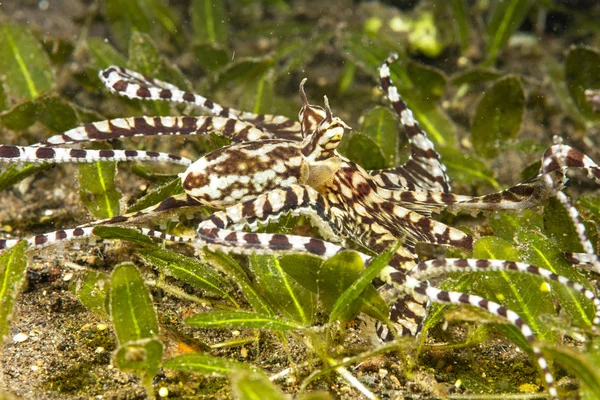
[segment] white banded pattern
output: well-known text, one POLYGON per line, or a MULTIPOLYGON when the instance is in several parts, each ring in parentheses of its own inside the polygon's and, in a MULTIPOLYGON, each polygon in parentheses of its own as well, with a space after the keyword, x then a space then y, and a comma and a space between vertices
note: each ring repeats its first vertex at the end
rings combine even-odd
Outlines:
POLYGON ((0 162, 30 162, 39 163, 43 162, 58 163, 88 163, 100 161, 147 161, 164 162, 188 166, 193 163, 190 159, 176 155, 151 151, 131 150, 114 150, 110 149, 102 150, 92 150, 39 147, 22 146, 0 145, 0 162))
POLYGON ((595 272, 600 274, 600 261, 594 252, 594 248, 586 232, 585 225, 581 222, 578 211, 571 203, 567 196, 561 191, 556 188, 550 172, 557 169, 563 170, 567 168, 581 168, 585 170, 590 178, 600 184, 600 168, 588 157, 572 148, 559 144, 553 146, 546 151, 542 164, 541 171, 543 175, 543 181, 546 186, 552 193, 562 204, 566 208, 568 215, 575 227, 579 240, 583 247, 585 253, 589 256, 588 260, 595 272))
POLYGON ((33 144, 32 147, 50 146, 124 138, 175 135, 173 136, 201 135, 213 132, 231 138, 233 142, 250 141, 259 140, 270 137, 261 130, 248 123, 233 118, 217 117, 143 117, 121 118, 91 123, 70 130, 58 135, 53 136, 39 143, 33 144))
POLYGON ((295 140, 302 140, 301 127, 299 123, 283 116, 256 114, 222 106, 200 95, 180 89, 174 85, 155 79, 147 77, 138 73, 121 67, 113 66, 99 72, 99 77, 106 87, 114 93, 131 99, 150 100, 165 100, 173 102, 190 104, 199 107, 216 116, 232 118, 246 121, 262 131, 266 136, 295 140))
POLYGON ((450 181, 446 173, 446 167, 441 163, 439 154, 435 151, 433 143, 429 140, 424 130, 420 128, 412 112, 400 96, 397 89, 393 84, 390 74, 390 65, 398 59, 398 54, 391 54, 379 69, 380 83, 393 108, 398 115, 408 137, 411 151, 409 159, 404 165, 388 170, 372 171, 374 178, 382 187, 389 186, 418 191, 428 191, 449 193, 451 190, 450 181))

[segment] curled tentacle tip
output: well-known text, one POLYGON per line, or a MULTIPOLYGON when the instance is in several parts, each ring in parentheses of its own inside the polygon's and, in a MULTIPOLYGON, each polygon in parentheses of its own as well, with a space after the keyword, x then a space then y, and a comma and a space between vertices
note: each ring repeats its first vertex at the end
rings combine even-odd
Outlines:
POLYGON ((331 122, 333 117, 332 118, 332 114, 331 110, 327 96, 324 96, 324 102, 326 114, 326 117, 329 122, 331 122))
POLYGON ((300 82, 299 89, 301 99, 303 106, 308 106, 308 102, 306 94, 304 88, 305 83, 307 82, 307 78, 305 78, 300 82))

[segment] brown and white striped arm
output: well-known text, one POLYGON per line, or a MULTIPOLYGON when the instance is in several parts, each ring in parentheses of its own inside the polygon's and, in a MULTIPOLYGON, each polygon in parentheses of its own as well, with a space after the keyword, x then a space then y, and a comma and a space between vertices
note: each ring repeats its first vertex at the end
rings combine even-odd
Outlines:
POLYGON ((390 65, 398 59, 397 54, 392 54, 379 69, 380 83, 393 108, 398 115, 408 137, 411 151, 409 159, 404 165, 387 170, 372 171, 373 178, 383 187, 395 187, 412 190, 420 190, 451 193, 450 181, 445 171, 446 167, 442 164, 439 154, 435 151, 433 143, 429 140, 424 130, 420 127, 413 114, 399 94, 391 79, 390 72, 390 65))
POLYGON ((262 131, 249 123, 234 118, 218 117, 149 117, 143 116, 139 117, 121 118, 86 124, 49 138, 41 142, 32 145, 32 147, 53 146, 68 144, 126 138, 157 136, 177 136, 204 135, 210 133, 216 133, 230 138, 233 142, 254 141, 260 140, 270 137, 262 131))
POLYGON ((278 138, 298 141, 302 139, 300 123, 283 116, 256 114, 222 106, 200 95, 180 89, 174 85, 156 79, 150 78, 136 72, 116 66, 112 66, 99 72, 100 79, 109 90, 116 94, 133 99, 148 100, 164 100, 179 103, 190 104, 199 107, 215 116, 238 119, 250 123, 272 138, 278 138))

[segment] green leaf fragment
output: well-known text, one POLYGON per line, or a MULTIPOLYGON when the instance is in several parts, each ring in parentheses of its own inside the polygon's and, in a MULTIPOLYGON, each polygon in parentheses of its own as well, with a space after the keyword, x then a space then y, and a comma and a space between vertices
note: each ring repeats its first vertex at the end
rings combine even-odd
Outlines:
MULTIPOLYGON (((164 61, 150 35, 136 31, 131 37, 129 47, 129 59, 127 63, 127 67, 146 76, 163 80, 185 89, 189 88, 187 82, 178 71, 164 61)), ((152 114, 157 115, 170 115, 170 106, 168 102, 158 100, 143 102, 152 114)))
POLYGON ((192 0, 190 7, 190 11, 192 18, 192 25, 196 38, 200 42, 204 42, 226 44, 228 39, 228 19, 225 11, 225 7, 222 0, 192 0))
POLYGON ((358 134, 350 134, 344 145, 344 155, 364 168, 368 170, 382 169, 387 167, 388 163, 381 149, 374 140, 367 136, 358 134))
POLYGON ((147 208, 155 205, 168 198, 179 194, 184 193, 180 179, 177 178, 156 188, 141 198, 134 204, 127 209, 127 213, 131 213, 143 210, 147 208))
POLYGON ((267 377, 262 374, 251 373, 246 371, 239 371, 232 375, 231 383, 232 387, 232 392, 234 399, 241 400, 284 400, 289 399, 289 396, 285 396, 267 377))
MULTIPOLYGON (((518 214, 504 212, 495 217, 490 218, 490 222, 496 234, 513 243, 518 244, 520 257, 523 261, 538 267, 546 269, 558 274, 589 288, 589 282, 566 261, 563 255, 563 251, 557 245, 555 241, 545 236, 542 232, 544 222, 542 216, 530 210, 518 214)), ((561 306, 567 316, 582 326, 590 326, 595 311, 590 301, 582 295, 563 285, 552 283, 550 292, 561 306)), ((538 279, 537 286, 526 287, 522 285, 519 290, 525 293, 530 291, 540 296, 545 296, 542 292, 546 293, 549 289, 547 285, 538 279)), ((549 305, 549 313, 554 314, 553 306, 549 305)))
POLYGON ((549 353, 552 357, 552 359, 564 366, 570 372, 580 379, 585 385, 590 399, 595 398, 600 398, 600 375, 598 372, 597 361, 588 354, 580 354, 564 346, 556 347, 552 346, 544 346, 544 351, 549 353))
POLYGON ((471 27, 470 17, 465 0, 450 0, 449 2, 450 8, 452 12, 454 25, 458 35, 460 45, 463 51, 467 50, 470 44, 472 25, 471 27))
POLYGON ((133 342, 145 339, 151 339, 157 337, 159 333, 159 329, 156 315, 152 303, 150 293, 144 282, 140 273, 136 267, 130 263, 124 263, 115 267, 111 275, 110 310, 111 317, 119 343, 123 345, 129 342, 133 342))
POLYGON ((531 5, 530 0, 503 0, 495 2, 489 20, 487 30, 487 57, 486 64, 493 64, 501 51, 505 46, 510 38, 517 30, 521 25, 527 14, 531 5))
POLYGON ((3 85, 9 98, 19 101, 35 99, 42 94, 51 90, 54 78, 48 57, 31 31, 15 24, 4 24, 0 29, 0 74, 4 75, 3 85))
POLYGON ((577 205, 591 214, 596 220, 600 220, 600 198, 593 196, 582 196, 577 199, 577 205))
POLYGON ((467 70, 456 75, 451 77, 450 83, 455 86, 458 86, 466 84, 473 84, 485 82, 498 79, 504 74, 497 70, 489 68, 481 67, 475 67, 467 70))
POLYGON ((515 138, 520 128, 524 110, 525 100, 523 89, 519 78, 512 76, 508 76, 497 81, 485 94, 478 104, 471 131, 473 145, 477 153, 487 158, 495 157, 504 146, 507 140, 515 138))
POLYGON ((96 271, 87 271, 81 281, 75 281, 70 290, 76 295, 79 300, 85 307, 94 312, 103 316, 108 316, 108 294, 110 287, 110 277, 104 273, 96 271))
POLYGON ((68 101, 60 97, 53 95, 45 95, 33 100, 29 100, 14 107, 0 114, 0 122, 5 126, 14 130, 24 130, 38 121, 52 130, 58 132, 63 132, 80 125, 79 111, 79 107, 68 101))
POLYGON ((368 287, 373 289, 372 281, 378 276, 382 269, 386 267, 394 254, 398 249, 401 243, 399 242, 383 253, 374 258, 366 269, 360 273, 360 275, 339 297, 336 301, 330 314, 329 321, 332 322, 338 319, 343 319, 343 316, 350 305, 354 303, 368 287))
POLYGON ((273 66, 275 61, 271 58, 263 58, 261 59, 242 59, 226 66, 225 70, 221 72, 215 85, 215 89, 219 89, 234 82, 235 87, 240 92, 239 108, 250 110, 254 113, 269 113, 273 112, 274 86, 275 82, 273 66))
POLYGON ((112 162, 94 162, 87 164, 80 164, 78 168, 79 174, 80 192, 80 196, 87 208, 93 216, 99 219, 106 219, 119 215, 120 211, 120 206, 119 201, 122 195, 115 186, 116 163, 112 162))
MULTIPOLYGON (((385 319, 390 314, 386 304, 377 291, 372 285, 367 285, 363 289, 364 291, 360 297, 352 299, 351 298, 359 288, 352 289, 352 296, 348 297, 353 301, 343 303, 339 303, 340 296, 355 283, 365 269, 362 259, 354 252, 350 251, 344 251, 324 262, 319 269, 317 275, 317 291, 320 301, 323 303, 327 310, 332 311, 337 304, 338 310, 336 311, 337 319, 347 321, 351 319, 361 311, 377 319, 385 319)), ((360 283, 361 288, 364 283, 360 283)))
POLYGON ((565 78, 567 87, 571 97, 579 111, 590 121, 600 121, 600 113, 594 112, 593 107, 590 103, 586 101, 585 90, 592 89, 600 89, 600 51, 594 48, 583 46, 576 46, 571 49, 567 55, 565 66, 565 78))
POLYGON ((114 356, 114 361, 121 371, 132 371, 141 377, 144 381, 145 385, 148 391, 148 384, 151 384, 151 380, 156 374, 160 368, 164 346, 158 339, 143 339, 133 342, 128 342, 119 346, 114 356))
MULTIPOLYGON (((556 245, 553 241, 537 231, 522 231, 517 233, 515 240, 519 243, 523 243, 522 253, 524 261, 541 268, 547 269, 581 284, 589 289, 590 285, 586 278, 578 272, 564 259, 563 252, 556 245)), ((574 322, 581 326, 591 326, 592 319, 595 312, 595 309, 589 300, 582 295, 563 285, 557 284, 552 284, 556 298, 568 317, 574 320, 574 322)))
POLYGON ((134 32, 141 32, 151 34, 155 37, 164 36, 165 33, 175 38, 180 25, 171 9, 161 0, 133 0, 124 2, 119 0, 105 0, 104 5, 104 9, 107 20, 110 26, 113 38, 122 48, 126 48, 130 38, 134 32))
POLYGON ((222 377, 237 371, 247 370, 261 374, 261 370, 254 366, 220 357, 216 357, 205 354, 187 354, 175 357, 163 363, 163 367, 176 370, 201 373, 206 375, 222 377))
MULTIPOLYGON (((541 337, 546 337, 552 333, 550 327, 544 325, 538 317, 541 314, 554 312, 552 299, 541 278, 529 276, 525 274, 518 274, 501 271, 493 274, 494 279, 480 279, 474 287, 474 291, 489 299, 495 299, 517 313, 541 337)), ((473 257, 479 259, 502 259, 510 261, 520 261, 520 253, 508 242, 496 237, 484 237, 475 242, 473 253, 473 257)))
POLYGON ((211 312, 194 315, 185 319, 185 323, 189 325, 205 328, 223 328, 230 329, 253 328, 271 329, 277 331, 300 330, 305 329, 305 326, 297 323, 293 321, 278 317, 263 315, 251 312, 238 311, 234 312, 211 312))
POLYGON ((494 172, 490 169, 489 164, 482 161, 475 155, 468 154, 463 151, 448 147, 438 147, 437 149, 441 156, 441 161, 447 168, 448 174, 454 182, 459 182, 470 185, 484 184, 493 186, 495 190, 500 190, 500 186, 494 177, 494 172))
POLYGON ((564 251, 575 252, 583 252, 583 247, 580 241, 575 227, 565 207, 555 197, 551 197, 544 206, 543 221, 544 219, 544 234, 549 238, 560 248, 564 251))
POLYGON ((109 306, 111 320, 113 324, 119 345, 114 357, 116 365, 124 371, 133 371, 141 378, 149 397, 153 397, 152 379, 159 370, 163 352, 163 346, 158 338, 159 328, 156 314, 152 304, 150 293, 144 282, 140 273, 132 263, 124 263, 116 266, 111 275, 111 286, 109 306))
POLYGON ((94 69, 99 70, 107 68, 113 65, 124 67, 126 64, 127 60, 122 54, 106 41, 99 38, 90 38, 87 42, 88 49, 94 66, 94 69))
MULTIPOLYGON (((391 166, 395 164, 398 145, 398 128, 395 114, 387 107, 375 107, 364 116, 361 128, 361 133, 369 138, 378 145, 380 152, 384 155, 386 166, 391 166)), ((356 156, 361 153, 354 150, 355 144, 352 139, 350 147, 352 154, 357 153, 356 156)), ((360 164, 364 166, 361 162, 360 164)))
POLYGON ((29 164, 25 164, 25 166, 21 167, 17 165, 10 165, 0 176, 0 191, 4 190, 20 182, 26 178, 30 176, 34 175, 39 172, 52 168, 55 164, 47 163, 31 163, 29 164))
POLYGON ((233 297, 226 290, 230 285, 217 273, 212 269, 195 258, 185 256, 166 249, 154 248, 156 249, 145 249, 137 254, 144 260, 167 275, 175 277, 195 287, 203 289, 213 294, 226 298, 237 307, 239 306, 233 297))
POLYGON ((415 62, 408 62, 406 66, 406 71, 411 81, 415 88, 418 88, 419 95, 432 103, 438 100, 443 96, 446 84, 446 77, 443 72, 436 68, 415 62))
POLYGON ((104 239, 115 239, 124 240, 142 245, 153 245, 154 243, 150 238, 137 230, 138 229, 120 227, 116 226, 104 226, 100 225, 93 228, 92 232, 94 235, 104 239))
POLYGON ((28 246, 27 241, 22 241, 11 249, 4 252, 0 257, 0 343, 4 343, 9 332, 10 325, 14 311, 14 304, 19 293, 22 285, 25 280, 27 269, 27 258, 26 253, 28 246))
POLYGON ((225 66, 231 60, 231 54, 221 45, 213 43, 201 43, 193 45, 194 54, 198 64, 208 71, 213 72, 217 71, 225 66))
POLYGON ((278 257, 267 255, 251 255, 249 258, 250 267, 255 278, 254 282, 256 287, 275 309, 287 318, 305 325, 310 325, 316 312, 316 297, 313 293, 306 289, 285 272, 278 257))
POLYGON ((223 253, 206 250, 205 254, 207 261, 218 267, 237 284, 247 300, 255 311, 259 314, 272 316, 276 314, 264 297, 260 295, 253 285, 248 276, 241 266, 231 257, 223 253))

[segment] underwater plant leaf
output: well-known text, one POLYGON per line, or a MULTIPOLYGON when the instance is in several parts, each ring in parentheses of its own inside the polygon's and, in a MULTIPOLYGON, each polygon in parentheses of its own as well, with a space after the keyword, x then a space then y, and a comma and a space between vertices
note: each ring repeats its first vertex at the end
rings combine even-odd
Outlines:
POLYGON ((262 58, 247 58, 229 63, 219 75, 214 87, 216 91, 226 85, 233 84, 240 94, 239 103, 239 107, 256 113, 269 113, 273 111, 273 102, 275 78, 275 71, 273 70, 274 60, 269 57, 262 58))
POLYGON ((324 391, 313 391, 313 392, 301 394, 295 399, 300 400, 333 400, 333 398, 328 392, 324 391))
POLYGON ((551 59, 547 59, 544 64, 544 73, 548 80, 554 92, 554 97, 561 107, 564 114, 567 115, 579 124, 579 125, 584 126, 587 124, 587 120, 576 105, 574 100, 571 96, 570 89, 567 81, 565 77, 566 69, 563 64, 551 59))
MULTIPOLYGON (((129 58, 127 62, 127 67, 146 76, 160 79, 164 81, 169 82, 185 90, 189 89, 189 84, 179 71, 166 62, 160 54, 151 36, 145 33, 135 32, 131 37, 129 45, 129 58)), ((168 102, 155 100, 156 101, 146 101, 142 104, 154 115, 170 115, 170 105, 168 102)))
POLYGON ((30 176, 34 175, 39 172, 52 168, 55 164, 47 163, 25 163, 24 166, 15 165, 15 164, 9 166, 5 171, 0 174, 0 191, 4 190, 20 182, 26 178, 30 176))
POLYGON ((263 374, 259 374, 244 370, 245 371, 236 371, 236 373, 232 375, 231 382, 233 398, 237 400, 254 400, 258 399, 265 400, 284 400, 289 399, 263 374))
MULTIPOLYGON (((395 164, 398 145, 398 128, 395 114, 387 107, 382 107, 378 106, 369 111, 364 117, 361 128, 361 133, 366 136, 372 139, 373 142, 377 144, 386 161, 386 166, 390 166, 395 164)), ((363 162, 359 163, 364 166, 363 162)), ((350 147, 353 148, 354 144, 350 147)))
POLYGON ((595 360, 589 355, 584 353, 580 353, 570 349, 565 346, 544 346, 544 351, 549 353, 554 361, 559 363, 578 378, 586 386, 582 389, 587 393, 588 397, 581 398, 600 398, 600 374, 598 373, 597 360, 595 360))
POLYGON ((367 170, 373 170, 386 168, 388 164, 381 148, 375 141, 368 136, 357 134, 349 134, 346 142, 343 147, 345 156, 357 163, 367 170))
POLYGON ((543 220, 542 215, 531 210, 525 210, 518 215, 514 212, 506 211, 498 212, 491 215, 488 221, 492 228, 495 235, 509 242, 514 242, 514 236, 517 231, 524 230, 528 230, 543 229, 543 220))
POLYGON ((205 328, 222 328, 231 329, 254 328, 269 329, 277 331, 298 330, 303 330, 305 326, 290 320, 279 317, 263 315, 251 312, 239 311, 223 311, 225 312, 217 311, 198 314, 186 318, 184 322, 189 325, 205 328))
MULTIPOLYGON (((454 145, 453 123, 428 94, 422 92, 409 75, 406 60, 400 54, 400 61, 393 64, 390 69, 391 76, 401 95, 413 112, 420 125, 434 142, 442 146, 450 146, 454 145)), ((355 63, 371 76, 378 80, 379 78, 378 71, 382 61, 386 59, 391 52, 402 53, 402 49, 388 43, 373 35, 355 34, 344 37, 342 44, 342 53, 351 62, 355 63)), ((430 86, 426 85, 424 90, 431 90, 430 86)), ((416 70, 417 66, 411 67, 416 70)), ((413 75, 417 72, 412 70, 413 75)))
POLYGON ((99 38, 90 38, 87 42, 88 48, 94 69, 98 71, 113 65, 125 67, 127 62, 126 58, 120 52, 107 42, 99 38))
POLYGON ((450 0, 448 2, 453 18, 452 20, 459 39, 460 46, 463 51, 467 50, 471 41, 471 32, 472 28, 468 9, 465 0, 450 0))
POLYGON ((485 64, 493 64, 508 41, 513 34, 520 27, 528 12, 531 5, 530 0, 504 0, 495 2, 488 21, 486 43, 487 41, 487 58, 485 64))
POLYGON ((577 199, 577 205, 582 208, 586 210, 597 220, 600 220, 600 198, 593 196, 582 196, 577 199))
POLYGON ((78 167, 80 188, 80 197, 83 202, 90 213, 98 219, 106 219, 119 215, 120 211, 120 199, 122 195, 116 187, 115 183, 116 163, 112 162, 94 162, 92 163, 80 164, 78 167))
POLYGON ((406 71, 413 85, 418 89, 420 96, 426 99, 432 103, 438 100, 443 96, 446 84, 446 77, 443 72, 436 68, 412 61, 406 62, 406 71))
POLYGON ((191 21, 196 39, 200 42, 218 43, 226 46, 228 39, 228 18, 225 11, 225 7, 222 0, 192 0, 190 7, 191 21))
POLYGON ((576 228, 571 220, 565 207, 554 197, 550 197, 544 207, 543 217, 544 225, 544 234, 549 238, 560 248, 564 251, 575 252, 583 252, 583 247, 579 239, 576 228))
POLYGON ((165 32, 173 37, 176 37, 180 26, 174 14, 170 8, 166 6, 162 0, 134 0, 123 2, 119 0, 104 0, 104 11, 114 39, 120 48, 127 48, 131 36, 136 32, 148 33, 155 37, 165 36, 165 32))
POLYGON ((449 147, 436 147, 437 151, 441 154, 441 161, 447 168, 448 175, 455 181, 470 185, 484 184, 493 186, 496 190, 500 190, 500 184, 494 179, 494 174, 488 163, 484 163, 475 155, 467 154, 466 152, 449 147))
POLYGON ((3 86, 8 98, 17 101, 32 100, 51 90, 55 78, 47 55, 43 50, 41 46, 30 30, 11 23, 0 26, 0 72, 3 76, 3 86))
MULTIPOLYGON (((473 286, 473 291, 488 299, 494 299, 517 313, 540 337, 545 338, 552 334, 552 329, 544 324, 538 317, 542 313, 554 313, 553 301, 549 291, 541 278, 520 274, 499 271, 494 273, 485 274, 495 278, 489 279, 479 279, 473 286)), ((491 236, 479 239, 474 243, 473 257, 477 259, 498 259, 512 261, 520 261, 520 254, 510 243, 500 238, 491 236)))
POLYGON ((150 294, 138 269, 131 263, 124 263, 116 266, 111 275, 110 286, 111 285, 109 307, 111 320, 113 324, 119 345, 114 358, 116 365, 121 369, 127 371, 133 371, 143 379, 147 384, 157 372, 162 358, 163 346, 158 338, 159 332, 158 322, 150 294))
POLYGON ((525 98, 520 79, 515 76, 507 76, 496 81, 491 88, 487 90, 478 104, 472 126, 471 135, 474 148, 478 154, 488 158, 496 156, 507 140, 515 138, 520 128, 525 106, 525 98))
POLYGON ((465 84, 469 84, 480 83, 498 79, 505 74, 499 71, 494 69, 477 66, 466 70, 455 75, 451 77, 450 82, 453 86, 460 86, 465 84))
POLYGON ((194 353, 196 354, 186 354, 175 357, 168 360, 163 363, 163 367, 175 370, 201 373, 209 376, 218 377, 223 377, 237 371, 247 370, 258 373, 263 373, 260 369, 249 364, 235 361, 221 357, 217 357, 206 354, 194 353))
POLYGON ((6 110, 9 106, 9 102, 3 85, 1 81, 0 82, 0 112, 6 110))
POLYGON ((115 239, 124 240, 142 245, 152 245, 155 243, 149 237, 143 234, 136 229, 116 226, 104 226, 100 225, 93 228, 93 233, 94 235, 104 239, 115 239))
POLYGON ((0 257, 0 343, 4 343, 9 332, 10 325, 14 311, 14 304, 26 277, 27 267, 27 257, 26 253, 28 246, 27 241, 22 241, 13 248, 4 252, 0 257))
MULTIPOLYGON (((542 233, 544 221, 542 216, 529 209, 520 214, 503 212, 497 216, 490 218, 490 224, 494 230, 495 234, 518 246, 520 257, 523 261, 538 267, 546 269, 581 284, 589 289, 590 285, 586 278, 574 269, 564 258, 562 251, 554 240, 547 237, 542 233)), ((532 294, 544 296, 548 293, 552 294, 567 316, 581 326, 590 326, 594 313, 594 308, 589 300, 582 295, 563 285, 552 283, 543 283, 541 279, 536 278, 538 282, 537 287, 526 288, 522 286, 521 291, 530 290, 532 294)), ((549 311, 552 315, 555 311, 549 311)))
POLYGON ((136 203, 129 207, 126 212, 129 213, 137 212, 157 204, 170 197, 179 194, 184 193, 179 176, 169 182, 154 189, 147 194, 136 201, 136 203))
MULTIPOLYGON (((580 273, 573 268, 565 259, 562 251, 553 240, 545 236, 537 230, 523 230, 516 233, 515 239, 516 243, 521 243, 521 253, 523 256, 523 260, 538 267, 550 270, 571 280, 581 284, 586 288, 591 289, 589 281, 580 273)), ((591 302, 579 293, 574 291, 563 285, 551 283, 550 286, 554 289, 552 293, 555 297, 567 316, 580 326, 591 327, 592 321, 595 310, 591 302)), ((547 290, 540 286, 538 289, 547 290)))
POLYGON ((214 72, 219 70, 225 66, 231 59, 231 53, 222 46, 214 43, 200 43, 192 45, 195 57, 199 66, 210 72, 214 72))
POLYGON ((225 290, 231 286, 221 276, 212 269, 195 258, 185 256, 169 250, 156 247, 148 249, 138 252, 138 256, 146 262, 169 276, 173 276, 192 286, 206 290, 208 292, 227 299, 236 306, 238 305, 234 298, 225 290))
POLYGON ((298 40, 291 40, 283 43, 277 48, 275 57, 278 59, 278 66, 275 71, 278 77, 285 78, 295 71, 302 70, 306 65, 310 63, 322 48, 334 35, 334 31, 328 31, 312 36, 309 41, 298 40))
POLYGON ((160 79, 166 82, 173 84, 183 90, 190 90, 191 86, 189 82, 178 69, 174 67, 172 63, 166 60, 160 53, 154 40, 149 34, 137 32, 131 36, 128 56, 127 67, 132 69, 147 76, 160 79))
POLYGON ((382 269, 386 267, 394 254, 400 245, 400 241, 389 249, 374 258, 368 266, 361 272, 359 277, 340 295, 336 301, 330 314, 329 321, 332 322, 342 317, 345 313, 347 308, 357 300, 368 286, 369 287, 373 288, 372 281, 378 276, 382 269))
POLYGON ((80 121, 78 110, 78 106, 70 102, 59 96, 53 95, 42 95, 36 99, 23 102, 0 114, 0 122, 5 126, 14 130, 23 130, 37 122, 41 123, 52 130, 58 132, 63 132, 79 125, 80 121))
POLYGON ((97 271, 86 271, 82 279, 74 282, 70 289, 72 292, 86 308, 104 317, 108 317, 108 295, 110 288, 110 277, 105 273, 97 271))
POLYGON ((157 373, 161 363, 164 347, 161 340, 155 339, 143 339, 119 345, 114 355, 114 362, 121 371, 130 371, 135 373, 142 378, 145 387, 148 388, 148 384, 151 384, 152 379, 157 373))
POLYGON ((316 280, 319 299, 328 311, 332 311, 337 303, 336 319, 347 321, 351 319, 361 311, 375 318, 385 320, 389 314, 389 309, 377 290, 369 282, 365 285, 363 281, 357 282, 365 268, 361 258, 353 251, 343 251, 323 263, 318 270, 316 280), (340 298, 351 286, 352 288, 341 304, 340 298), (358 290, 362 290, 362 295, 356 299, 355 295, 358 290))
POLYGON ((144 282, 140 273, 136 267, 131 263, 124 263, 116 266, 111 275, 110 308, 111 319, 114 325, 116 335, 120 344, 125 344, 129 342, 134 342, 142 339, 155 338, 159 332, 159 328, 156 314, 154 310, 150 293, 144 282))
POLYGON ((254 276, 255 287, 260 291, 264 298, 268 300, 272 306, 287 318, 305 325, 310 325, 316 312, 316 297, 313 293, 306 289, 285 272, 278 257, 267 255, 249 255, 249 266, 254 276))
POLYGON ((209 250, 205 250, 205 257, 212 265, 216 265, 218 267, 237 284, 247 300, 257 314, 271 316, 277 315, 276 313, 263 296, 261 296, 253 285, 248 276, 241 266, 231 257, 221 252, 213 252, 209 250))
POLYGON ((585 90, 600 88, 600 51, 594 48, 583 46, 575 46, 568 52, 565 63, 565 75, 566 85, 573 101, 578 109, 588 121, 600 121, 600 113, 594 112, 592 104, 586 101, 585 90))
POLYGON ((318 286, 317 286, 319 270, 323 262, 322 259, 312 255, 302 254, 295 254, 293 255, 282 256, 280 259, 281 266, 283 270, 304 287, 314 293, 318 293, 318 286))

